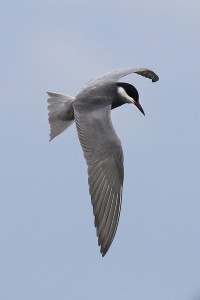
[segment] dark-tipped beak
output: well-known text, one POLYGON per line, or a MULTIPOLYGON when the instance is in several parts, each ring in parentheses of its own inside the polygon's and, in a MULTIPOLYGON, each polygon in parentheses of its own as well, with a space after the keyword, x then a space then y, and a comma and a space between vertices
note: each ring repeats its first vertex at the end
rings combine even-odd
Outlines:
POLYGON ((144 111, 140 103, 138 102, 134 102, 133 104, 140 110, 143 115, 145 115, 144 111))

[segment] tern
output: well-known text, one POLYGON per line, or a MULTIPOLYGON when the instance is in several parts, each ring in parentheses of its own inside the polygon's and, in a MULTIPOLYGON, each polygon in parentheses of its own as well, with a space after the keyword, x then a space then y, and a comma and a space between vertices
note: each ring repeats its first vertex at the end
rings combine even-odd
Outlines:
POLYGON ((122 191, 124 175, 123 156, 123 152, 121 142, 114 129, 111 120, 111 110, 116 108, 126 103, 133 104, 144 114, 144 110, 139 102, 139 95, 137 90, 133 85, 123 82, 118 82, 119 79, 129 74, 136 73, 150 79, 154 82, 158 81, 159 77, 151 70, 144 68, 127 68, 113 71, 91 80, 85 85, 77 96, 73 97, 68 95, 48 92, 48 103, 50 131, 50 141, 69 127, 75 121, 78 135, 87 164, 88 170, 88 175, 89 191, 91 198, 98 242, 102 256, 105 256, 113 241, 118 225, 120 214, 122 198, 122 191))

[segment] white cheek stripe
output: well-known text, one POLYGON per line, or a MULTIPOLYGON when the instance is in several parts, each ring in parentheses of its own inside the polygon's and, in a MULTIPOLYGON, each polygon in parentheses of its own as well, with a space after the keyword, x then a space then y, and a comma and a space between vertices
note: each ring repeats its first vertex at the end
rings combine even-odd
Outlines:
POLYGON ((132 99, 126 92, 124 88, 120 87, 118 87, 118 93, 121 98, 127 103, 134 103, 133 97, 132 99))

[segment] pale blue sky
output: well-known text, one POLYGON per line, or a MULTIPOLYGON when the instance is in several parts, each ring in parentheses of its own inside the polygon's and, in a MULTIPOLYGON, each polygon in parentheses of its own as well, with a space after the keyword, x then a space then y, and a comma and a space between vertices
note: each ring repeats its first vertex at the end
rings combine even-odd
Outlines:
POLYGON ((0 222, 0 300, 104 299, 166 300, 200 300, 200 94, 199 81, 200 59, 200 5, 198 0, 139 1, 88 1, 7 1, 1 3, 0 21, 1 43, 0 53, 1 111, 0 125, 1 135, 0 155, 1 159, 0 222), (156 84, 135 74, 122 79, 137 86, 146 117, 128 104, 111 113, 114 125, 123 145, 125 160, 125 178, 121 219, 115 239, 108 253, 103 259, 100 254, 93 224, 92 209, 88 192, 86 166, 74 126, 52 142, 48 143, 49 129, 47 117, 46 90, 76 95, 87 80, 108 71, 122 67, 151 67, 161 78, 156 84))

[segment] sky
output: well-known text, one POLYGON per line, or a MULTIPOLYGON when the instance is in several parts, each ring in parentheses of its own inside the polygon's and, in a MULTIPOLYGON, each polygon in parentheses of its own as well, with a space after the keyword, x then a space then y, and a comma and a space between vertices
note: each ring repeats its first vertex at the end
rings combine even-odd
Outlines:
POLYGON ((200 99, 199 75, 200 65, 199 55, 200 51, 200 3, 196 0, 187 1, 183 0, 159 0, 62 1, 46 0, 40 1, 8 1, 1 2, 0 21, 0 57, 1 107, 0 130, 1 137, 0 154, 1 159, 0 178, 0 299, 6 300, 105 299, 170 300, 200 300, 200 99), (154 70, 161 78, 156 84, 136 74, 125 77, 122 81, 131 83, 138 89, 146 117, 131 105, 125 105, 112 112, 112 120, 123 145, 125 174, 122 209, 118 230, 111 248, 103 259, 99 253, 87 181, 87 169, 74 125, 49 144, 49 127, 47 113, 47 91, 64 93, 75 96, 88 80, 111 70, 128 67, 146 67, 154 70))

